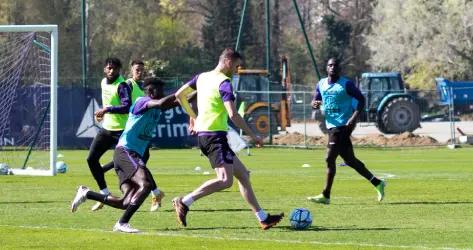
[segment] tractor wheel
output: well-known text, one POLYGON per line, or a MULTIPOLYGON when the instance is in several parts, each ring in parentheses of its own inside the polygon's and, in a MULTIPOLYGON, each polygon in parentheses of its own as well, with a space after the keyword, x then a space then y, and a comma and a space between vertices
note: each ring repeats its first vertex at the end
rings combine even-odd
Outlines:
POLYGON ((382 125, 377 127, 382 127, 385 133, 395 133, 399 134, 407 131, 411 132, 420 127, 420 113, 418 105, 414 103, 412 99, 405 97, 399 97, 390 101, 384 108, 382 112, 381 117, 382 125))
POLYGON ((260 136, 264 138, 268 136, 270 136, 269 135, 270 130, 273 135, 277 133, 278 132, 277 127, 277 123, 275 115, 272 111, 269 119, 268 114, 268 110, 265 108, 258 108, 253 111, 253 112, 249 114, 247 121, 250 127, 256 135, 260 136))

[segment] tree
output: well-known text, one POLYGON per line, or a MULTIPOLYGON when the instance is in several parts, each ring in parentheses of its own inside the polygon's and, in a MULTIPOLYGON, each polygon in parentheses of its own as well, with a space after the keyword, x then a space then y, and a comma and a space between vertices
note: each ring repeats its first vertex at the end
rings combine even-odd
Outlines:
POLYGON ((327 33, 323 36, 324 38, 319 44, 317 52, 318 58, 322 61, 318 66, 320 72, 325 72, 325 62, 327 62, 329 58, 334 57, 340 60, 342 64, 346 64, 346 60, 347 58, 346 54, 350 41, 350 36, 352 29, 350 24, 342 20, 338 20, 332 15, 325 15, 322 19, 322 23, 327 33))
POLYGON ((223 49, 228 47, 233 48, 235 44, 238 33, 241 7, 238 3, 240 1, 230 1, 206 0, 202 6, 205 10, 205 20, 202 28, 202 32, 204 56, 204 61, 209 65, 215 66, 214 65, 219 55, 223 49))
POLYGON ((468 0, 434 0, 430 1, 400 0, 392 1, 380 1, 374 10, 374 21, 373 31, 367 38, 367 44, 372 51, 371 63, 377 70, 398 70, 405 74, 408 83, 412 86, 418 88, 434 88, 434 78, 441 76, 451 79, 473 79, 473 30, 473 2, 468 0))

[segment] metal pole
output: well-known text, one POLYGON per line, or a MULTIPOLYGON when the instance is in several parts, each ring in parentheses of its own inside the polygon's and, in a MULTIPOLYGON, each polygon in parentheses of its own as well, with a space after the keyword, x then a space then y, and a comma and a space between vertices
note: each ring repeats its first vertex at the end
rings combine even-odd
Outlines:
POLYGON ((87 1, 89 0, 82 0, 81 9, 82 14, 81 17, 81 37, 82 45, 81 43, 82 61, 82 84, 84 89, 88 88, 87 87, 87 46, 88 48, 87 39, 88 41, 87 35, 88 31, 87 30, 87 20, 88 16, 87 9, 87 1))
POLYGON ((243 5, 243 9, 242 9, 240 22, 239 29, 238 33, 237 40, 235 47, 235 51, 238 51, 239 49, 241 37, 242 30, 243 28, 243 24, 245 16, 247 5, 248 0, 245 0, 243 5))
POLYGON ((318 78, 320 81, 321 77, 319 71, 317 67, 317 62, 316 64, 315 58, 313 53, 312 48, 308 39, 308 38, 303 21, 297 4, 296 0, 293 0, 293 3, 299 20, 303 34, 304 34, 304 36, 308 50, 311 57, 312 63, 318 78))
POLYGON ((303 98, 303 115, 304 119, 303 117, 304 125, 304 144, 307 149, 308 144, 307 146, 307 132, 306 115, 306 106, 305 97, 305 93, 304 91, 303 98))
POLYGON ((451 142, 451 147, 454 148, 456 147, 455 134, 455 127, 454 106, 454 102, 453 87, 449 87, 449 93, 450 99, 449 106, 450 124, 451 142))
POLYGON ((267 89, 268 93, 268 115, 269 137, 269 144, 272 144, 272 140, 271 121, 271 111, 272 107, 271 102, 271 95, 270 93, 271 89, 270 87, 271 83, 270 78, 271 80, 271 73, 270 66, 271 68, 270 51, 271 47, 270 40, 270 34, 271 28, 270 21, 270 0, 265 0, 265 7, 266 29, 266 68, 268 72, 268 85, 267 89))

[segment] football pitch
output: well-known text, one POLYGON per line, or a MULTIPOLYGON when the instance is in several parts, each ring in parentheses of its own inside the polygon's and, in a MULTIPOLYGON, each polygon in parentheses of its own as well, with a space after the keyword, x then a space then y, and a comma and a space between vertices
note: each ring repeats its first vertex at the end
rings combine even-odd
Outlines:
MULTIPOLYGON (((94 202, 88 201, 81 205, 76 213, 70 213, 70 203, 76 192, 77 186, 82 185, 98 190, 86 164, 87 150, 60 151, 69 167, 68 173, 49 177, 0 176, 0 249, 226 249, 446 249, 473 249, 473 148, 463 148, 452 150, 445 148, 406 148, 400 149, 356 148, 357 155, 377 176, 385 178, 388 182, 385 201, 378 204, 373 186, 349 167, 338 167, 333 189, 330 205, 313 204, 305 200, 307 196, 319 194, 324 184, 325 168, 324 163, 325 149, 311 149, 264 148, 251 150, 252 155, 240 154, 240 158, 251 171, 251 180, 261 206, 270 213, 284 212, 286 216, 278 226, 267 231, 261 230, 254 215, 239 194, 237 182, 229 189, 204 198, 193 204, 187 218, 188 227, 184 228, 177 225, 171 203, 173 197, 187 193, 214 175, 205 157, 200 156, 197 149, 167 150, 152 150, 149 167, 160 187, 166 194, 162 207, 156 212, 149 212, 150 197, 129 222, 143 232, 135 235, 112 232, 112 227, 121 215, 123 211, 108 207, 96 212, 89 211, 94 202), (293 231, 287 218, 292 208, 307 207, 313 214, 313 224, 308 230, 293 231), (202 167, 201 171, 194 170, 198 166, 202 167), (307 163, 311 167, 300 167, 307 163)), ((116 175, 113 170, 106 174, 109 189, 115 194, 119 194, 116 175)), ((111 158, 111 150, 102 159, 102 164, 111 158)))

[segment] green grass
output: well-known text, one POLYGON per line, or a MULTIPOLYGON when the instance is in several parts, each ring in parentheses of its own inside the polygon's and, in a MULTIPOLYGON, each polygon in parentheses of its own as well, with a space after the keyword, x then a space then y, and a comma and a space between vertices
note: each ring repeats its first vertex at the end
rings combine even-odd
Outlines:
MULTIPOLYGON (((184 195, 214 175, 205 157, 199 156, 198 150, 152 150, 149 165, 161 189, 166 192, 164 206, 157 212, 148 212, 150 202, 149 198, 131 220, 131 224, 144 232, 136 236, 110 232, 113 226, 123 211, 107 207, 97 212, 89 211, 94 202, 88 201, 73 215, 69 210, 70 202, 80 184, 96 189, 96 185, 85 163, 87 151, 60 151, 69 166, 69 172, 53 177, 0 176, 0 249, 126 249, 301 249, 328 248, 332 249, 429 248, 473 248, 473 190, 471 182, 473 178, 472 154, 473 148, 450 150, 445 148, 423 149, 356 149, 357 156, 378 176, 388 178, 387 199, 381 203, 376 202, 376 193, 373 187, 348 167, 339 167, 335 181, 330 205, 313 204, 306 201, 306 197, 320 193, 324 183, 324 149, 306 150, 264 148, 252 150, 252 156, 240 155, 241 159, 251 171, 253 185, 262 206, 271 213, 285 212, 287 216, 294 207, 306 207, 312 211, 314 219, 312 227, 304 231, 291 231, 287 217, 279 226, 268 231, 260 230, 255 217, 239 195, 238 185, 200 200, 193 205, 188 216, 188 228, 177 227, 170 200, 173 196, 184 195), (210 171, 211 175, 206 176, 193 170, 197 166, 202 166, 203 171, 210 171), (311 168, 301 168, 304 163, 311 164, 311 168)), ((106 175, 110 190, 118 195, 117 179, 113 170, 106 175)), ((102 158, 111 160, 111 150, 102 158)))

